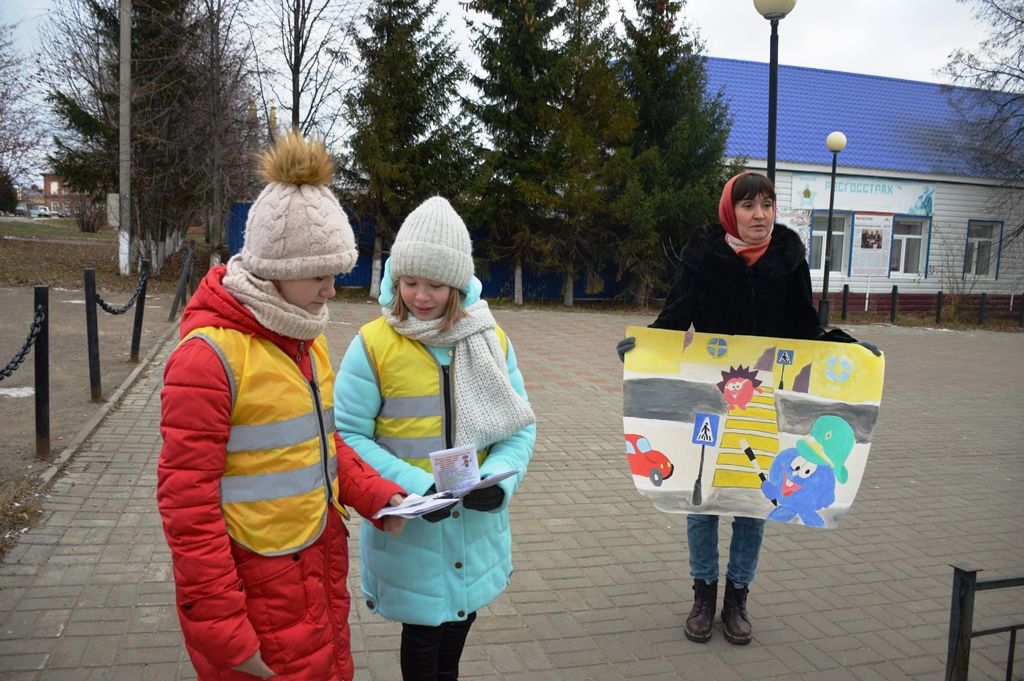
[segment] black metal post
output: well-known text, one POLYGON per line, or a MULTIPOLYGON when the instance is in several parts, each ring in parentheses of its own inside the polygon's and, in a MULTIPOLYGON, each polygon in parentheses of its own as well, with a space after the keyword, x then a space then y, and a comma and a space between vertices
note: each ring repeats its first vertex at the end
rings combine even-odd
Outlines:
POLYGON ((951 565, 954 569, 949 626, 949 633, 945 681, 967 681, 969 664, 971 635, 973 624, 973 610, 978 568, 970 565, 951 565))
POLYGON ((1022 295, 1020 299, 1019 326, 1020 328, 1024 328, 1024 295, 1022 295))
POLYGON ((819 305, 819 316, 822 326, 828 326, 829 309, 828 292, 832 253, 831 252, 831 242, 833 222, 834 198, 838 151, 833 151, 831 174, 828 219, 824 244, 824 267, 822 293, 819 305))
POLYGON ((1014 629, 1009 632, 1009 643, 1006 674, 1005 678, 1009 681, 1013 678, 1013 666, 1016 647, 1016 634, 1017 630, 1014 629))
POLYGON ((167 322, 173 321, 177 313, 179 304, 183 303, 186 297, 186 287, 191 278, 191 274, 193 261, 193 249, 186 248, 179 280, 167 322))
POLYGON ((86 319, 87 331, 87 347, 89 368, 91 399, 96 402, 102 401, 98 332, 95 274, 94 268, 85 268, 84 273, 86 319))
POLYGON ((139 363, 139 350, 144 314, 144 312, 150 265, 150 260, 143 260, 141 264, 140 273, 141 286, 139 296, 136 300, 135 305, 135 313, 132 337, 130 358, 132 362, 139 363))
POLYGON ((942 311, 944 300, 944 295, 942 291, 938 291, 936 298, 936 310, 935 321, 936 325, 940 325, 942 320, 942 311))
POLYGON ((48 336, 49 313, 48 306, 48 286, 35 286, 34 291, 34 310, 42 309, 42 322, 34 344, 35 421, 36 431, 36 454, 38 458, 47 459, 50 455, 50 423, 49 400, 49 359, 48 336))
POLYGON ((891 294, 890 315, 890 323, 895 324, 897 316, 898 296, 898 285, 893 285, 891 294))
POLYGON ((984 325, 987 302, 987 292, 982 292, 980 296, 978 319, 978 325, 984 325))
POLYGON ((849 284, 844 284, 843 288, 842 307, 841 319, 845 322, 848 318, 848 309, 849 297, 850 289, 849 284))
POLYGON ((774 185, 775 179, 776 155, 776 138, 778 83, 778 29, 779 19, 771 19, 769 91, 768 129, 767 152, 767 175, 774 185))

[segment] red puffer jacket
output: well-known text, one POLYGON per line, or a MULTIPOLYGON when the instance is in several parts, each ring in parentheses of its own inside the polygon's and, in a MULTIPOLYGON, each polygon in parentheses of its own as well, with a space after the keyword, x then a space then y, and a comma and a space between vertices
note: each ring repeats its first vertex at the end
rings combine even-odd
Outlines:
MULTIPOLYGON (((349 614, 347 530, 338 512, 329 509, 325 531, 313 545, 289 555, 265 557, 246 550, 229 538, 220 506, 220 483, 231 424, 231 389, 221 361, 207 343, 191 342, 176 349, 165 366, 161 426, 164 442, 158 465, 157 500, 173 561, 178 612, 188 651, 201 681, 227 680, 252 681, 255 677, 230 670, 258 650, 279 681, 352 680, 354 673, 349 640, 349 614)), ((279 336, 262 327, 248 311, 222 287, 224 266, 210 271, 186 308, 181 325, 181 337, 202 326, 226 327, 272 340, 290 357, 301 356, 298 366, 309 380, 313 377, 309 351, 300 351, 299 341, 279 336)), ((334 433, 339 471, 340 501, 368 518, 403 489, 383 479, 334 433)))

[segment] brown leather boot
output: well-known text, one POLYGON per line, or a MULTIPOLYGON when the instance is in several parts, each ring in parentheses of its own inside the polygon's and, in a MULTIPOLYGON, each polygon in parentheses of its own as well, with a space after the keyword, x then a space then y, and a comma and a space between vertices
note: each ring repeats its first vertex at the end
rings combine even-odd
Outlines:
POLYGON ((729 642, 736 645, 745 645, 750 643, 752 631, 746 608, 746 603, 748 591, 747 587, 739 588, 731 580, 727 579, 725 593, 723 601, 722 619, 724 626, 724 635, 729 642))
POLYGON ((716 609, 717 600, 718 582, 707 583, 699 579, 694 579, 693 589, 694 593, 694 602, 685 624, 684 631, 686 638, 694 642, 705 643, 712 637, 712 626, 716 609))

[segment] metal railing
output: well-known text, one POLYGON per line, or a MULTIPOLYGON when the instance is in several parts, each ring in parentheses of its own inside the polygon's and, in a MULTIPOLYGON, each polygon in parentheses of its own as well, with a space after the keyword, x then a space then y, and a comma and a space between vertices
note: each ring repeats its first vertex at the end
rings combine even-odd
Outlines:
POLYGON ((114 307, 105 302, 96 290, 95 268, 85 268, 84 273, 85 303, 91 399, 98 402, 102 400, 97 313, 97 305, 110 314, 117 315, 125 313, 135 304, 136 308, 131 344, 131 361, 137 363, 139 359, 139 350, 150 265, 149 260, 142 260, 138 281, 127 303, 119 307, 114 307))
POLYGON ((1014 657, 1017 631, 1024 628, 1024 620, 977 630, 973 629, 974 602, 976 592, 981 591, 1024 586, 1024 576, 979 580, 977 574, 982 568, 966 564, 952 564, 954 571, 951 604, 948 648, 945 681, 967 681, 972 639, 993 634, 1009 632, 1009 641, 1005 680, 1012 681, 1014 657))

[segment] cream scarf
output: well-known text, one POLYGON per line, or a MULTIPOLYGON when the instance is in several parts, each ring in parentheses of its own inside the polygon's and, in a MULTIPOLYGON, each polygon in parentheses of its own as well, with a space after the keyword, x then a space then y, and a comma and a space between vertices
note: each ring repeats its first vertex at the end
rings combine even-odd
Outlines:
POLYGON ((302 340, 313 340, 325 331, 329 318, 326 304, 318 315, 310 314, 303 309, 288 302, 281 296, 273 282, 257 277, 247 270, 237 254, 229 260, 223 282, 224 288, 255 316, 258 322, 271 331, 286 337, 302 340))
POLYGON ((421 321, 413 317, 403 320, 396 318, 388 308, 381 308, 387 323, 403 336, 430 346, 453 348, 455 446, 472 444, 479 450, 511 436, 536 420, 530 405, 512 387, 508 373, 506 359, 494 328, 496 323, 485 300, 481 300, 464 309, 468 314, 461 318, 452 329, 442 332, 438 330, 442 320, 421 321))

